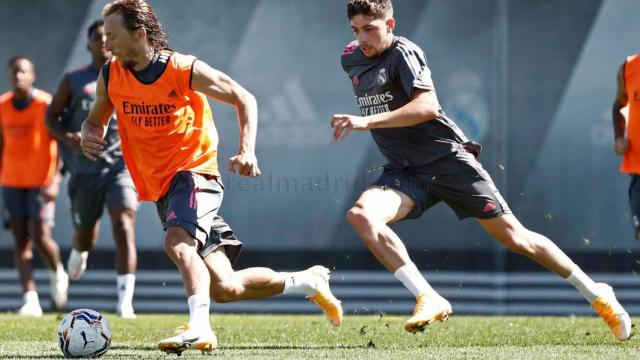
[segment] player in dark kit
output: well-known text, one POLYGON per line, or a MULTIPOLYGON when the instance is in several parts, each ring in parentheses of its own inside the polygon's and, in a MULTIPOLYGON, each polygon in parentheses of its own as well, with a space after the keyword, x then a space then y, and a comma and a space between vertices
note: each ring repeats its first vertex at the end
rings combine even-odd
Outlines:
POLYGON ((347 214, 349 222, 379 261, 401 281, 418 300, 413 315, 405 322, 405 330, 412 332, 421 331, 433 321, 446 319, 452 311, 451 305, 429 285, 410 258, 402 240, 388 227, 388 223, 417 218, 425 211, 440 201, 444 201, 460 218, 475 217, 489 234, 512 251, 529 257, 560 276, 576 287, 605 321, 618 339, 627 341, 631 333, 631 320, 616 298, 610 286, 594 282, 549 239, 525 228, 511 212, 487 173, 476 159, 481 147, 469 141, 453 121, 446 116, 439 104, 429 70, 422 50, 411 41, 393 34, 395 24, 391 0, 350 0, 347 7, 347 13, 356 40, 346 47, 342 56, 342 64, 351 81, 362 116, 336 114, 330 119, 334 138, 341 141, 352 131, 370 131, 379 149, 389 162, 379 179, 365 191, 347 214))
POLYGON ((105 48, 104 20, 98 20, 89 26, 87 48, 91 55, 91 64, 65 74, 52 101, 47 114, 47 125, 60 145, 64 165, 70 176, 68 191, 71 202, 72 221, 75 227, 74 245, 67 263, 67 272, 72 280, 79 280, 86 269, 88 254, 96 242, 99 230, 99 221, 106 204, 112 223, 113 234, 116 245, 116 258, 118 303, 115 311, 123 318, 131 319, 136 318, 132 304, 135 282, 135 273, 137 262, 134 228, 134 223, 138 204, 137 195, 134 184, 124 162, 115 117, 110 121, 105 138, 105 149, 97 161, 88 160, 83 154, 80 147, 80 132, 82 123, 87 117, 95 100, 97 79, 101 68, 112 54, 105 48))

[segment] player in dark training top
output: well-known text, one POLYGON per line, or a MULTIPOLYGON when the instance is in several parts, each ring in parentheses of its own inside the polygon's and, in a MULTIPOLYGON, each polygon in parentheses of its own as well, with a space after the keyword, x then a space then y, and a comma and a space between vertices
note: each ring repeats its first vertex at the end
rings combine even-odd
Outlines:
POLYGON ((603 283, 595 283, 548 238, 524 228, 512 213, 487 173, 476 159, 480 151, 479 144, 470 142, 452 120, 446 116, 439 104, 423 51, 411 41, 393 34, 395 24, 391 0, 350 0, 347 6, 347 14, 356 40, 346 47, 342 56, 342 65, 351 81, 361 116, 337 114, 331 118, 334 139, 343 141, 351 131, 370 131, 379 149, 388 161, 380 178, 364 192, 347 214, 349 222, 379 261, 401 281, 418 300, 413 315, 405 322, 405 330, 412 332, 422 330, 433 321, 446 319, 452 311, 451 305, 430 286, 410 258, 402 240, 388 227, 389 223, 416 218, 438 202, 444 201, 460 219, 475 217, 488 233, 512 251, 529 257, 575 286, 605 321, 618 339, 628 340, 631 332, 631 322, 629 316, 616 299, 611 287, 603 283))
POLYGON ((86 269, 88 254, 95 244, 98 235, 100 219, 104 208, 108 209, 111 220, 114 240, 116 244, 116 259, 118 303, 116 309, 117 314, 124 318, 132 319, 136 317, 132 304, 135 282, 135 274, 137 259, 135 243, 134 224, 138 203, 135 187, 123 159, 116 119, 112 119, 105 135, 106 149, 97 161, 91 161, 84 156, 80 147, 80 129, 95 101, 97 80, 100 70, 111 54, 105 47, 104 20, 97 20, 89 26, 87 48, 91 55, 91 63, 81 68, 65 74, 47 112, 47 125, 59 144, 66 171, 70 174, 68 190, 71 203, 72 221, 75 227, 74 244, 67 263, 67 272, 72 280, 79 280, 86 269))

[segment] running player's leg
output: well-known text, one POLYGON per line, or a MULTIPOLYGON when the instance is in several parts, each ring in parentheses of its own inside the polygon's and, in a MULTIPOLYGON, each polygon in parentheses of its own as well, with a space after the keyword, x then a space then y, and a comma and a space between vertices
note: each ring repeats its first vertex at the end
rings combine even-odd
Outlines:
MULTIPOLYGON (((249 268, 237 271, 232 268, 232 264, 238 256, 242 244, 235 236, 232 230, 220 216, 214 212, 214 217, 206 225, 211 229, 204 245, 200 252, 211 274, 211 298, 218 302, 227 302, 263 298, 279 294, 299 294, 305 296, 321 308, 333 326, 341 326, 343 313, 341 303, 332 293, 329 285, 330 271, 325 267, 317 265, 303 271, 293 272, 276 272, 271 269, 262 267, 249 268)), ((214 195, 220 203, 222 199, 222 192, 214 195)), ((200 201, 204 201, 205 195, 201 195, 200 201)))
POLYGON ((19 311, 20 315, 42 316, 42 310, 40 305, 35 282, 32 272, 32 264, 33 254, 32 247, 33 243, 28 236, 28 228, 26 220, 9 220, 9 226, 14 238, 15 245, 14 252, 14 257, 23 295, 23 304, 19 311))
POLYGON ((210 296, 215 302, 224 303, 242 300, 248 300, 268 297, 282 293, 284 289, 284 277, 278 273, 268 268, 260 267, 249 268, 244 270, 234 271, 224 248, 219 247, 210 254, 204 259, 211 276, 211 281, 210 296))
POLYGON ((135 219, 138 206, 137 194, 133 182, 125 169, 116 173, 112 179, 108 179, 105 198, 107 207, 111 218, 113 234, 116 245, 116 261, 118 298, 117 313, 124 318, 136 318, 132 305, 135 283, 135 275, 137 264, 137 257, 135 239, 135 219))
POLYGON ((112 222, 112 228, 115 244, 116 242, 116 260, 118 301, 116 309, 117 314, 122 317, 131 319, 136 318, 133 307, 133 297, 135 285, 135 276, 137 264, 137 256, 134 231, 136 211, 128 208, 114 208, 109 210, 110 217, 112 222))
POLYGON ((212 352, 217 346, 217 339, 211 327, 209 319, 209 311, 210 303, 209 296, 210 276, 206 266, 198 251, 202 244, 181 226, 171 226, 166 229, 164 245, 165 251, 176 265, 180 272, 188 299, 189 313, 189 321, 182 329, 183 331, 175 336, 160 340, 159 347, 163 352, 180 354, 187 349, 196 349, 205 352, 212 352))
POLYGON ((40 255, 49 269, 50 285, 50 294, 54 304, 55 308, 59 310, 63 309, 67 302, 68 282, 69 278, 64 269, 61 259, 59 247, 52 237, 51 232, 54 223, 55 211, 55 201, 44 201, 40 189, 31 189, 27 194, 27 200, 29 212, 29 218, 28 225, 33 242, 37 246, 40 255))
POLYGON ((69 181, 68 188, 68 192, 71 204, 71 217, 75 229, 74 240, 74 244, 67 261, 67 272, 72 280, 79 280, 83 275, 87 265, 87 260, 89 253, 94 247, 98 237, 100 225, 100 219, 104 205, 104 195, 100 189, 100 185, 97 176, 81 175, 72 175, 69 181))
POLYGON ((458 174, 455 178, 450 178, 446 183, 433 182, 432 189, 462 218, 469 216, 475 217, 488 233, 513 252, 527 256, 551 271, 557 274, 576 287, 579 291, 605 321, 618 339, 625 340, 630 337, 631 324, 629 316, 616 299, 611 287, 605 284, 597 284, 590 278, 554 243, 544 236, 525 228, 511 212, 488 174, 476 160, 469 153, 458 153, 445 160, 446 167, 458 174))
POLYGON ((189 321, 180 334, 161 340, 158 347, 164 352, 180 354, 187 349, 197 349, 210 352, 217 346, 217 340, 212 330, 209 319, 210 297, 210 274, 198 250, 202 248, 209 233, 204 231, 203 223, 209 223, 214 214, 210 215, 209 206, 216 208, 220 205, 216 201, 216 193, 221 192, 221 186, 216 183, 216 188, 210 188, 208 179, 201 175, 188 172, 179 172, 174 177, 167 193, 156 202, 157 211, 166 233, 164 244, 165 251, 180 271, 188 298, 189 316, 189 321), (201 198, 208 194, 211 198, 201 198))
POLYGON ((576 266, 566 254, 556 245, 550 240, 542 235, 526 229, 516 218, 513 214, 507 214, 491 219, 479 219, 479 222, 490 235, 499 241, 511 251, 528 257, 537 262, 547 269, 557 274, 563 278, 567 278, 576 266))
POLYGON ((527 256, 572 284, 585 298, 608 325, 616 337, 621 340, 629 340, 631 333, 631 323, 629 315, 618 302, 610 286, 603 283, 596 283, 589 277, 557 246, 550 240, 544 236, 527 229, 511 214, 506 214, 496 218, 479 220, 481 224, 487 231, 491 235, 513 252, 527 256))
POLYGON ((24 302, 18 313, 22 315, 38 316, 42 316, 42 310, 40 305, 35 282, 32 272, 32 267, 31 263, 33 258, 32 241, 30 240, 27 220, 28 216, 26 195, 27 191, 26 189, 3 187, 2 190, 4 209, 8 226, 14 238, 15 247, 14 250, 14 259, 22 290, 24 302))
POLYGON ((112 230, 117 249, 116 254, 116 270, 119 275, 130 274, 134 274, 137 266, 137 255, 135 241, 135 223, 136 211, 128 208, 113 208, 109 210, 112 223, 112 230))
MULTIPOLYGON (((419 216, 423 209, 419 209, 417 216, 415 213, 417 205, 416 201, 401 191, 385 187, 372 187, 365 191, 356 203, 348 212, 347 217, 354 229, 379 261, 400 280, 403 284, 416 298, 417 303, 413 314, 405 324, 405 329, 410 332, 423 331, 425 327, 435 320, 445 320, 451 312, 451 305, 435 291, 427 282, 410 258, 402 241, 397 235, 387 224, 410 217, 419 216)), ((402 179, 398 181, 392 180, 392 184, 404 184, 406 179, 402 179)), ((412 191, 406 191, 414 194, 415 187, 412 191)), ((418 200, 423 196, 417 196, 418 200)))
POLYGON ((363 241, 382 265, 393 273, 401 267, 412 262, 402 241, 387 224, 404 219, 416 206, 416 202, 404 193, 394 189, 377 187, 371 187, 364 192, 347 214, 347 219, 363 241))

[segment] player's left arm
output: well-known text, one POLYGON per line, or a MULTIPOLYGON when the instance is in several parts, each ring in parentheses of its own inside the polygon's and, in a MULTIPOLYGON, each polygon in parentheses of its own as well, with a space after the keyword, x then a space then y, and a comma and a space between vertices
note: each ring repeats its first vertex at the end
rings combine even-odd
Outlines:
POLYGON ((196 60, 192 68, 191 86, 192 90, 198 91, 215 100, 228 104, 233 105, 236 109, 240 131, 240 142, 237 155, 230 158, 228 162, 228 170, 242 176, 249 176, 254 177, 260 175, 255 150, 258 118, 257 113, 257 102, 254 96, 227 75, 211 67, 202 61, 196 60))
POLYGON ((335 140, 342 140, 353 130, 357 130, 361 131, 378 128, 384 128, 407 127, 416 125, 437 118, 439 109, 439 105, 435 91, 423 89, 415 88, 413 99, 402 107, 390 112, 381 113, 363 117, 343 114, 334 114, 331 119, 331 126, 333 129, 333 136, 335 140))
POLYGON ((624 75, 625 63, 620 68, 617 74, 617 91, 615 100, 613 106, 612 113, 615 145, 614 149, 617 154, 623 155, 629 150, 629 145, 625 136, 626 126, 626 118, 622 111, 628 104, 628 96, 625 84, 624 75))

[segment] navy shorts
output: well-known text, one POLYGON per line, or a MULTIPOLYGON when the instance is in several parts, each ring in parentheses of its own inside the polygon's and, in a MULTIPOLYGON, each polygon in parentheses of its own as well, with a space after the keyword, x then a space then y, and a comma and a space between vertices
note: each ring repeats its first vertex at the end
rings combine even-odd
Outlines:
POLYGON ((43 188, 26 188, 2 187, 2 192, 4 207, 4 217, 7 222, 19 221, 38 220, 46 221, 53 227, 55 212, 55 201, 45 202, 42 193, 43 188))
POLYGON ((68 192, 71 203, 71 212, 73 223, 76 229, 88 230, 93 229, 95 225, 102 215, 105 204, 108 209, 117 209, 122 208, 136 211, 139 204, 136 191, 135 186, 127 169, 123 168, 124 169, 111 171, 104 174, 80 174, 72 175, 68 184, 68 192))
POLYGON ((373 185, 379 187, 395 189, 407 195, 416 202, 416 206, 403 220, 414 219, 419 217, 427 210, 441 201, 445 202, 456 214, 460 220, 470 217, 481 219, 491 219, 511 212, 507 204, 498 191, 489 175, 471 153, 458 151, 421 167, 409 167, 401 168, 390 165, 385 166, 383 173, 373 185))
POLYGON ((194 173, 183 170, 175 175, 167 193, 156 202, 156 208, 164 229, 173 226, 179 226, 185 229, 190 235, 201 243, 199 251, 200 256, 204 258, 222 245, 232 264, 236 260, 240 252, 242 244, 236 237, 229 225, 218 214, 223 198, 223 186, 219 177, 194 173))
POLYGON ((629 192, 629 203, 631 211, 633 223, 636 235, 636 238, 640 240, 640 175, 634 174, 630 174, 631 180, 628 192, 629 192))

